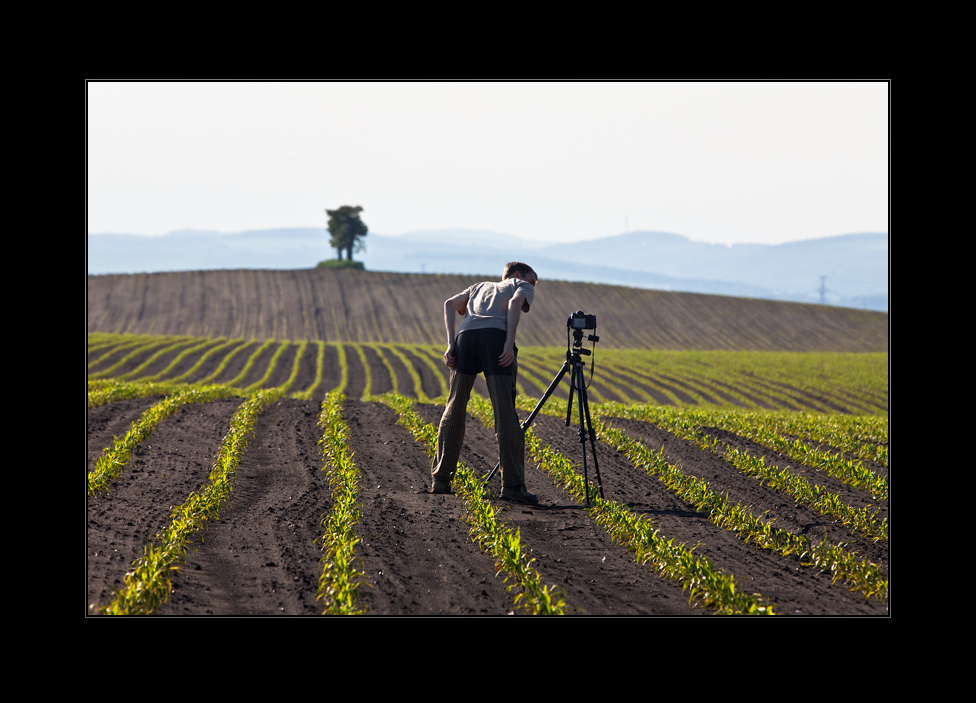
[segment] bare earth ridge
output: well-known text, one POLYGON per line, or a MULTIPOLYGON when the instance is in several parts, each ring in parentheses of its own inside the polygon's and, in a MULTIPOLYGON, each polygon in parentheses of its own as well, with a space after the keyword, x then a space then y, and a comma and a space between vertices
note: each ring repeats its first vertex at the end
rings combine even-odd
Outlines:
MULTIPOLYGON (((243 374, 246 361, 265 339, 343 340, 348 370, 344 411, 355 461, 361 472, 358 556, 365 576, 359 600, 369 616, 503 616, 522 613, 493 561, 471 541, 462 503, 456 496, 429 494, 430 458, 385 404, 361 400, 367 389, 373 394, 414 386, 401 361, 389 355, 390 374, 369 374, 349 342, 392 341, 410 344, 440 343, 437 301, 466 285, 464 277, 307 271, 242 271, 88 277, 88 332, 189 335, 254 339, 211 383, 236 379, 239 389, 260 381, 276 348, 270 344, 249 374, 243 374)), ((327 345, 322 384, 310 400, 287 398, 273 403, 260 414, 238 470, 233 491, 221 514, 197 535, 157 616, 315 616, 323 610, 315 595, 322 569, 319 537, 332 500, 324 466, 318 422, 322 395, 339 383, 338 349, 327 345)), ((532 324, 520 329, 520 344, 563 347, 566 314, 576 309, 599 311, 604 344, 622 348, 888 352, 888 314, 546 281, 546 291, 532 311, 532 324)), ((95 615, 121 585, 125 572, 168 521, 172 510, 207 479, 240 397, 186 405, 158 425, 108 491, 86 499, 86 614, 95 615)), ((544 583, 558 588, 569 613, 584 616, 688 616, 713 614, 612 540, 581 505, 529 460, 526 485, 541 498, 539 506, 527 507, 498 500, 498 478, 492 479, 492 501, 521 536, 544 583)), ((758 594, 783 616, 887 616, 887 603, 858 594, 796 558, 779 557, 718 528, 610 447, 598 442, 596 450, 605 496, 646 517, 665 534, 734 576, 739 590, 758 594)), ((611 423, 735 501, 790 531, 844 544, 888 574, 888 542, 873 542, 744 476, 717 457, 648 423, 613 419, 611 423)), ((160 397, 113 402, 87 410, 86 474, 102 452, 160 397)), ((788 466, 855 506, 871 506, 887 516, 888 504, 729 433, 709 430, 735 446, 765 456, 767 464, 788 466)), ((498 457, 493 432, 470 417, 461 460, 477 473, 488 474, 498 457)), ((575 427, 543 413, 531 430, 564 456, 579 462, 582 450, 575 427)), ((685 394, 679 379, 622 376, 619 369, 607 369, 606 392, 640 386, 644 397, 685 394)), ((444 373, 416 360, 425 396, 440 396, 444 373)), ((298 350, 289 348, 264 384, 270 388, 288 380, 298 350)), ((797 407, 829 407, 841 399, 791 388, 797 407)), ((301 356, 294 390, 307 387, 316 378, 312 353, 301 356)), ((218 353, 184 382, 200 382, 217 373, 218 353)), ((418 402, 417 413, 436 426, 443 407, 418 402)), ((887 391, 875 389, 864 403, 887 413, 887 391)), ((140 373, 145 377, 163 370, 177 353, 176 349, 140 373)), ((383 367, 376 349, 363 349, 368 366, 383 367)), ((88 370, 92 375, 116 362, 121 351, 88 370)), ((524 388, 541 395, 543 388, 525 373, 524 388)), ((147 360, 139 356, 118 370, 125 374, 147 360)), ((168 377, 191 371, 189 358, 168 377)))
MULTIPOLYGON (((317 442, 317 403, 282 399, 262 413, 242 463, 233 495, 219 521, 208 524, 173 582, 173 590, 160 615, 312 615, 322 611, 314 596, 321 570, 316 539, 331 501, 317 442)), ((518 612, 491 560, 469 538, 461 504, 455 496, 428 493, 430 459, 384 404, 348 400, 345 409, 355 460, 361 471, 360 553, 366 580, 360 601, 370 615, 502 615, 518 612)), ((86 607, 107 602, 129 565, 164 522, 171 507, 204 479, 237 400, 191 405, 162 424, 109 493, 88 500, 88 591, 86 607)), ((639 564, 588 517, 583 508, 529 462, 526 484, 541 497, 537 508, 496 500, 506 520, 519 528, 544 582, 560 588, 571 613, 602 616, 710 614, 706 609, 688 604, 688 593, 639 564)), ((853 592, 793 558, 780 558, 715 527, 611 449, 599 443, 597 454, 605 497, 625 503, 738 579, 740 587, 769 599, 781 615, 885 615, 886 604, 853 592)), ((635 422, 625 428, 652 446, 666 444, 669 459, 776 518, 778 526, 852 542, 856 550, 887 570, 887 546, 853 539, 849 532, 736 475, 728 466, 660 430, 635 422)), ((146 400, 93 408, 89 413, 89 447, 103 446, 122 418, 136 417, 146 400)), ((488 473, 497 457, 493 433, 470 417, 462 460, 474 470, 488 473)), ((541 414, 531 429, 568 457, 580 459, 576 428, 541 414)), ((437 422, 442 408, 423 404, 417 409, 428 422, 437 422)))

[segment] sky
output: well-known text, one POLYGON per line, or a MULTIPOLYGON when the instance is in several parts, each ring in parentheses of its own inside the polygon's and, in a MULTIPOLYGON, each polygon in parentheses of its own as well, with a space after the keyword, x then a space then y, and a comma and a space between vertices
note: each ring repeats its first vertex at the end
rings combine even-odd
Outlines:
POLYGON ((94 81, 87 83, 87 232, 156 235, 182 229, 228 232, 295 227, 326 227, 326 209, 359 204, 370 233, 397 235, 420 230, 472 229, 549 242, 573 242, 640 230, 671 232, 702 242, 768 244, 862 232, 889 231, 889 82, 128 82, 94 81))

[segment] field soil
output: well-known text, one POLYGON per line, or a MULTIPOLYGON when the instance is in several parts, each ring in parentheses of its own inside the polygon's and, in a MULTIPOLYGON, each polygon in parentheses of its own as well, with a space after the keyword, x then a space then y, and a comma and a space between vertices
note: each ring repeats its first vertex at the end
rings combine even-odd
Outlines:
MULTIPOLYGON (((268 270, 219 270, 87 276, 87 332, 94 332, 259 339, 441 344, 443 326, 440 302, 485 277, 318 269, 268 270)), ((551 280, 541 271, 542 281, 530 314, 532 323, 519 328, 519 344, 526 346, 564 346, 567 316, 579 309, 598 316, 602 348, 886 352, 889 345, 888 313, 840 307, 551 280)))
MULTIPOLYGON (((322 569, 319 543, 323 519, 332 506, 319 440, 323 430, 318 426, 321 392, 310 400, 285 399, 269 405, 260 415, 238 469, 233 493, 216 520, 206 524, 191 546, 181 569, 172 575, 172 592, 157 616, 298 616, 322 613, 315 595, 322 569)), ((361 472, 358 552, 365 575, 359 602, 369 616, 503 616, 522 613, 493 562, 470 539, 462 504, 454 495, 429 494, 430 458, 384 404, 359 400, 367 387, 376 395, 392 389, 390 377, 375 372, 368 387, 366 370, 356 354, 349 354, 345 412, 354 459, 361 472)), ((125 572, 168 522, 172 509, 206 481, 240 398, 186 405, 167 419, 139 446, 121 477, 106 492, 86 500, 86 613, 94 615, 122 585, 125 572)), ((690 595, 613 542, 578 503, 528 460, 527 488, 540 496, 539 506, 529 507, 498 500, 499 476, 492 480, 491 493, 505 520, 518 530, 545 584, 557 587, 571 613, 584 616, 710 616, 711 610, 688 602, 690 595)), ((779 614, 806 616, 886 616, 887 604, 849 591, 846 586, 792 558, 780 558, 719 529, 609 447, 598 442, 595 452, 605 497, 624 503, 656 524, 664 535, 690 547, 736 578, 738 588, 763 596, 779 614)), ((664 453, 684 470, 706 479, 711 487, 792 531, 845 543, 888 573, 888 543, 873 543, 744 477, 714 456, 646 423, 614 421, 615 425, 664 453)), ((90 408, 87 413, 86 474, 101 453, 159 398, 151 397, 90 408)), ((487 474, 498 460, 493 432, 470 417, 461 460, 478 474, 487 474)), ((543 413, 531 427, 546 443, 576 462, 583 459, 576 428, 543 413)), ((765 456, 768 464, 789 465, 856 505, 870 505, 870 497, 726 433, 721 438, 765 456)), ((97 284, 116 286, 105 295, 118 303, 129 299, 123 285, 145 280, 117 278, 97 284)), ((419 403, 417 409, 427 422, 437 424, 443 407, 419 403)), ((423 370, 424 392, 436 398, 440 384, 432 372, 423 370)), ((407 370, 394 360, 400 388, 412 388, 407 370)), ((310 383, 314 369, 304 360, 297 389, 310 383)), ((105 331, 119 331, 125 318, 102 317, 105 331)), ((203 323, 184 333, 211 334, 205 317, 203 323)), ((322 392, 337 385, 338 377, 324 378, 322 392)), ((154 316, 135 310, 130 319, 146 320, 154 316)), ((217 370, 202 367, 193 382, 217 370)), ((225 378, 235 378, 241 368, 226 368, 225 378)), ((327 359, 326 368, 335 376, 338 363, 327 359)), ((550 409, 564 415, 555 396, 550 409)), ((289 334, 296 323, 277 323, 289 334)), ((591 477, 595 475, 591 451, 587 460, 591 477)), ((89 306, 101 309, 90 289, 89 306)), ((283 358, 280 368, 288 370, 293 361, 283 358)), ((379 363, 368 349, 367 364, 379 363)), ((485 395, 483 381, 474 390, 485 395)))
MULTIPOLYGON (((159 616, 315 615, 323 610, 315 594, 322 567, 317 539, 332 503, 319 446, 318 403, 288 399, 272 404, 260 416, 239 469, 234 491, 219 520, 208 523, 191 548, 183 568, 172 578, 172 591, 159 616)), ((429 494, 430 459, 385 405, 348 399, 345 408, 354 458, 362 473, 359 553, 365 577, 360 603, 371 616, 499 616, 520 613, 492 561, 470 540, 461 502, 453 495, 429 494)), ((171 509, 204 482, 239 399, 188 405, 161 424, 108 493, 87 500, 87 612, 94 615, 121 585, 125 571, 167 521, 171 509)), ((509 523, 519 529, 544 582, 558 587, 571 613, 592 616, 686 616, 711 614, 708 609, 691 604, 680 586, 661 578, 609 538, 579 504, 528 461, 527 486, 541 498, 538 506, 529 507, 494 499, 509 523)), ((781 615, 836 616, 887 615, 886 604, 850 591, 827 575, 759 549, 714 526, 610 448, 598 442, 595 451, 605 496, 647 516, 667 535, 690 546, 736 578, 740 588, 763 595, 781 615)), ((620 427, 667 453, 669 459, 759 512, 767 511, 776 524, 815 537, 843 541, 887 571, 888 546, 854 538, 847 530, 740 476, 716 458, 652 426, 621 420, 620 427)), ((88 466, 155 399, 149 398, 93 408, 88 411, 88 466)), ((493 432, 470 417, 461 460, 475 471, 487 474, 498 459, 493 432)), ((540 414, 531 428, 546 442, 575 461, 583 458, 575 429, 559 419, 540 414)), ((418 411, 428 422, 437 423, 442 407, 418 404, 418 411)), ((843 486, 831 486, 850 500, 870 500, 843 486)), ((594 476, 593 452, 588 449, 588 471, 594 476)), ((800 468, 816 481, 825 481, 812 470, 800 468)), ((501 488, 496 474, 492 495, 501 488)))

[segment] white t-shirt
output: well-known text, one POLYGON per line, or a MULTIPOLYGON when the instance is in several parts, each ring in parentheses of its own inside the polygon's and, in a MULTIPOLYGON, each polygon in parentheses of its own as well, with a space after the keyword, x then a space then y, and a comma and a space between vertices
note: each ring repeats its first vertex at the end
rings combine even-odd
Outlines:
POLYGON ((527 305, 531 306, 534 296, 534 287, 523 279, 509 278, 498 282, 489 281, 475 284, 464 291, 468 297, 466 313, 458 328, 457 334, 469 330, 490 328, 507 330, 507 315, 508 303, 519 290, 523 293, 527 305))

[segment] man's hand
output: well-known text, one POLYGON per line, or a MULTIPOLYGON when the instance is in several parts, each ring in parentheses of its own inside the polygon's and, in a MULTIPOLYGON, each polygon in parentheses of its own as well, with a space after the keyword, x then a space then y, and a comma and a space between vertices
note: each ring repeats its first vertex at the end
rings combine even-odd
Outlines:
POLYGON ((444 354, 444 361, 446 366, 451 369, 455 368, 456 363, 454 351, 454 346, 450 345, 444 354))
POLYGON ((506 343, 503 349, 503 353, 499 357, 499 366, 506 367, 510 365, 515 361, 516 357, 514 350, 514 343, 506 343))

